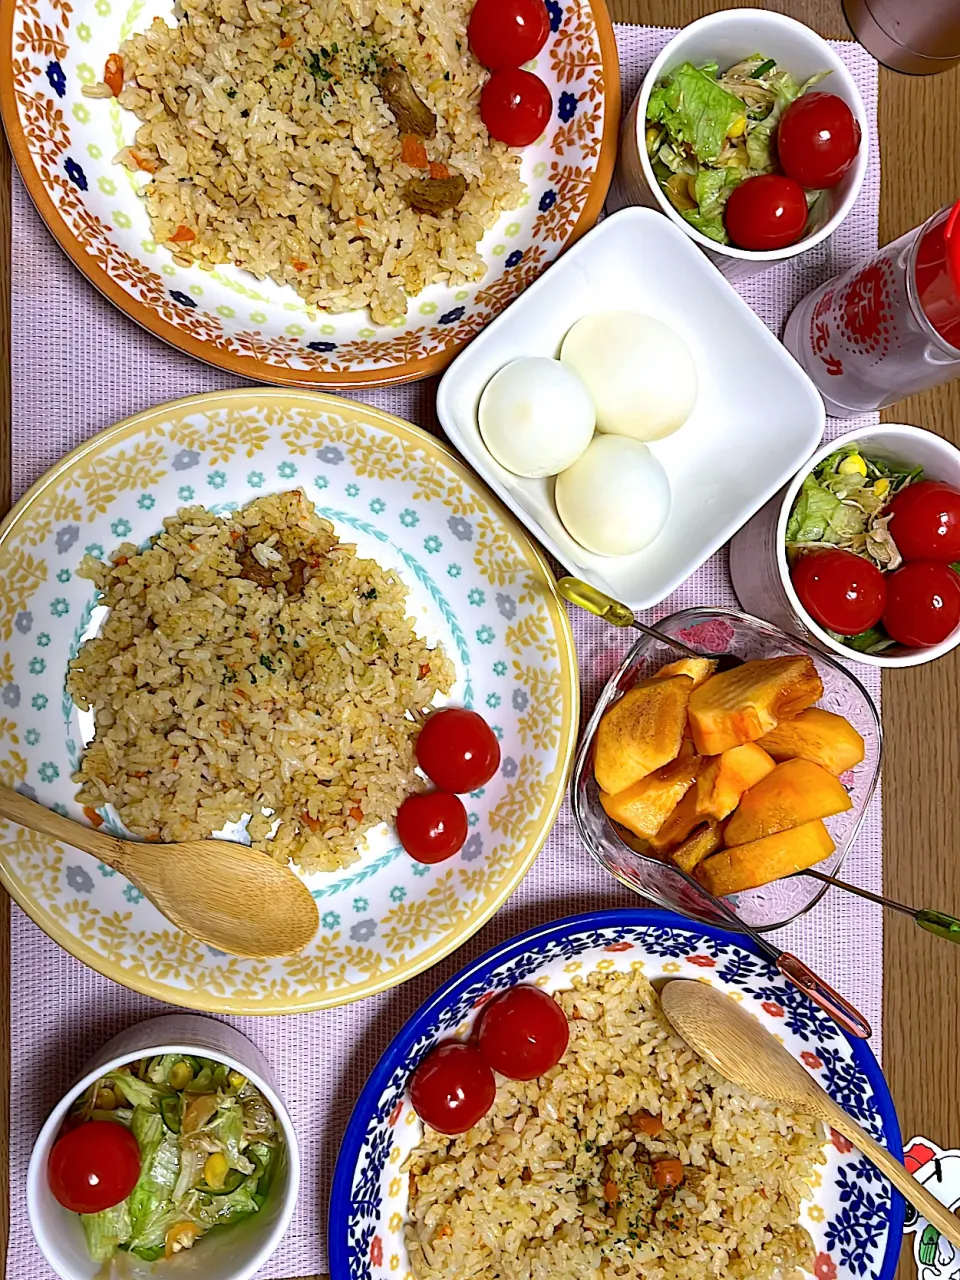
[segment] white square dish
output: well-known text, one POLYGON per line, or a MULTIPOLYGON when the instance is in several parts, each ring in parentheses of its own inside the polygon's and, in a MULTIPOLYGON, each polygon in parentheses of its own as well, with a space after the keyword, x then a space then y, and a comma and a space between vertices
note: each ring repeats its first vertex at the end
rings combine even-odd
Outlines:
POLYGON ((697 247, 662 214, 643 208, 627 208, 607 218, 568 252, 481 333, 452 364, 438 387, 437 414, 450 441, 531 531, 572 572, 639 610, 661 602, 741 527, 795 472, 819 443, 825 424, 824 405, 812 383, 773 335, 697 247), (559 519, 553 500, 554 479, 525 479, 506 471, 488 452, 478 432, 477 409, 484 386, 501 367, 520 356, 557 356, 563 338, 576 321, 590 312, 628 309, 652 315, 674 328, 688 344, 697 366, 700 393, 692 415, 678 432, 649 446, 668 473, 673 502, 666 526, 650 546, 630 556, 608 557, 590 553, 569 537, 559 519))

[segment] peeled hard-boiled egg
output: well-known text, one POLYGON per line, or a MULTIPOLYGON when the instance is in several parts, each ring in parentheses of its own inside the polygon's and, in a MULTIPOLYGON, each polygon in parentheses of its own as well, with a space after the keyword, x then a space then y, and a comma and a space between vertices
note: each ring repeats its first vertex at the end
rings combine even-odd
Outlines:
POLYGON ((578 321, 566 335, 561 348, 561 362, 579 375, 593 400, 598 431, 629 436, 644 442, 667 437, 685 423, 696 402, 698 387, 696 367, 688 347, 674 330, 655 318, 628 311, 589 314, 578 321))
POLYGON ((551 476, 569 467, 586 449, 593 435, 595 422, 594 408, 587 391, 577 374, 555 359, 544 357, 523 357, 505 366, 488 383, 481 396, 478 412, 480 434, 488 450, 500 465, 517 475, 532 478, 551 476))
POLYGON ((555 501, 560 518, 570 536, 589 551, 608 556, 631 554, 648 546, 660 533, 669 515, 671 496, 668 480, 662 466, 643 442, 625 436, 602 434, 596 436, 580 458, 556 478, 555 501))

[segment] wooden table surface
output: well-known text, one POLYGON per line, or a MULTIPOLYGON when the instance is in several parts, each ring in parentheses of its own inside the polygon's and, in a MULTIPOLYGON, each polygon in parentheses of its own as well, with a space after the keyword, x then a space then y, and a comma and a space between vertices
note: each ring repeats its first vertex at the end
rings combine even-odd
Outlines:
MULTIPOLYGON (((885 761, 883 773, 884 885, 887 894, 902 901, 960 914, 960 877, 956 870, 960 831, 960 650, 934 664, 883 675, 885 761)), ((960 1145, 960 1095, 956 1066, 960 1031, 960 951, 918 929, 909 918, 888 911, 884 923, 884 1065, 906 1139, 922 1132, 943 1146, 960 1145)), ((926 79, 899 76, 880 68, 879 123, 882 163, 880 240, 883 244, 922 222, 931 212, 960 196, 960 70, 926 79)), ((10 372, 9 367, 10 157, 0 139, 0 342, 4 357, 0 363, 0 513, 10 506, 10 372)), ((0 1259, 5 1255, 8 1222, 7 1147, 9 1128, 9 907, 5 895, 0 903, 0 1226, 0 1259)), ((924 425, 960 444, 960 381, 899 403, 884 413, 884 420, 924 425)), ((608 0, 614 20, 649 25, 682 25, 708 12, 735 6, 715 0, 608 0)), ((830 38, 848 36, 839 0, 764 0, 762 7, 791 14, 830 38)), ((901 1276, 914 1272, 910 1247, 904 1249, 901 1276)))

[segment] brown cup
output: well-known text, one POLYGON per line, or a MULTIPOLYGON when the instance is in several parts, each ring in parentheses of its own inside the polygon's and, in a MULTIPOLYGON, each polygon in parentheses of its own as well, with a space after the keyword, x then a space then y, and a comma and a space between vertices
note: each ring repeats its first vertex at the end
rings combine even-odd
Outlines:
POLYGON ((844 14, 854 36, 868 52, 884 65, 896 71, 917 75, 934 74, 948 70, 960 62, 960 0, 843 0, 844 14))

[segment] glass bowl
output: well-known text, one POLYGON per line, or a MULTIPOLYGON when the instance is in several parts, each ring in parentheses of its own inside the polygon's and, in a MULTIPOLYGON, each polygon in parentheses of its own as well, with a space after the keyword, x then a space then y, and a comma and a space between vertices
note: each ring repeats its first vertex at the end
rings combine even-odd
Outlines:
MULTIPOLYGON (((854 842, 879 779, 883 735, 877 710, 867 690, 842 664, 802 640, 748 615, 719 608, 690 608, 659 620, 657 629, 704 653, 733 653, 745 660, 799 654, 812 658, 825 688, 817 706, 844 716, 862 736, 865 746, 865 760, 841 779, 852 800, 852 808, 825 821, 836 848, 816 869, 831 875, 838 874, 854 842)), ((578 752, 571 787, 572 808, 580 836, 592 856, 619 881, 659 905, 678 911, 693 920, 730 927, 731 921, 717 900, 681 869, 634 850, 624 842, 602 808, 592 766, 593 744, 598 722, 608 707, 636 682, 682 655, 659 641, 644 637, 633 646, 605 687, 586 726, 578 752)), ((772 931, 790 923, 817 904, 828 886, 801 873, 725 899, 739 919, 760 932, 772 931)))

